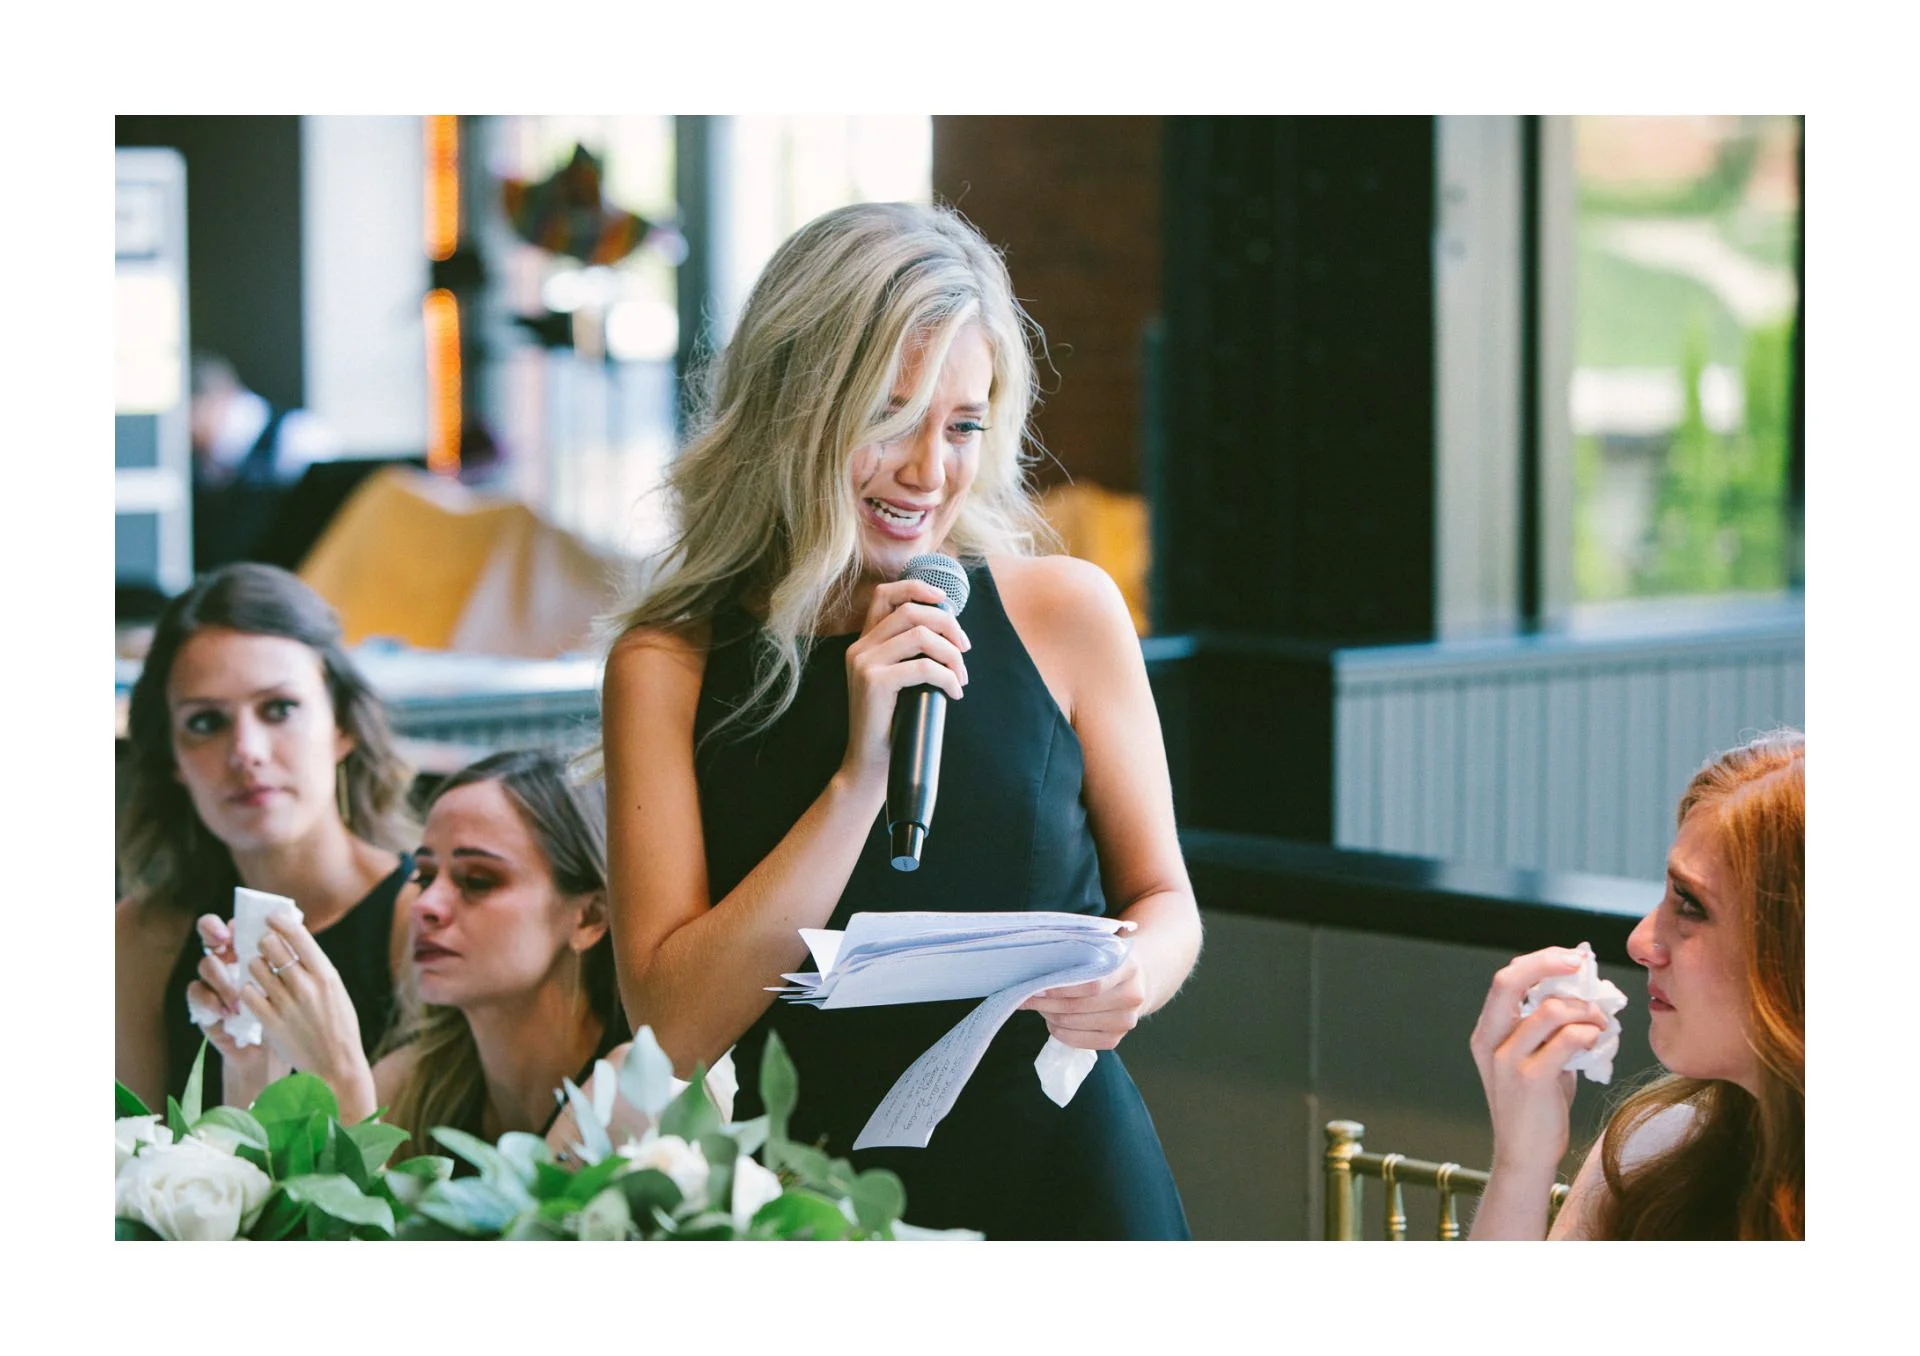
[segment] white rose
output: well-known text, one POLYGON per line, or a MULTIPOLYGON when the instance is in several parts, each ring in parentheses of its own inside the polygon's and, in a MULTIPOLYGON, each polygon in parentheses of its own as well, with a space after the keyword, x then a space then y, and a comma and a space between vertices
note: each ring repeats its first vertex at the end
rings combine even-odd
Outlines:
POLYGON ((782 1194, 783 1187, 776 1175, 756 1161, 743 1155, 735 1160, 731 1207, 735 1230, 744 1233, 756 1211, 782 1194))
POLYGON ((630 1140, 617 1151, 639 1168, 654 1168, 665 1174, 677 1185, 686 1201, 703 1204, 710 1168, 699 1148, 676 1135, 659 1135, 651 1133, 642 1141, 630 1140))
POLYGON ((134 1155, 142 1143, 165 1145, 172 1142, 172 1134, 159 1115, 149 1115, 117 1118, 114 1131, 116 1158, 116 1175, 134 1155))
POLYGON ((174 1144, 156 1144, 130 1159, 116 1175, 115 1217, 139 1220, 165 1239, 231 1241, 255 1221, 272 1190, 272 1180, 252 1163, 190 1137, 174 1144))

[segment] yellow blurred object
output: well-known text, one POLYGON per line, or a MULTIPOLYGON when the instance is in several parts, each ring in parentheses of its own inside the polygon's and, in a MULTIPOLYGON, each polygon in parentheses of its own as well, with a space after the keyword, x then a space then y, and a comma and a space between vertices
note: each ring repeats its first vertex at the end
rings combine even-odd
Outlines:
POLYGON ((1099 564, 1117 583, 1128 606, 1137 634, 1148 635, 1147 583, 1150 543, 1146 502, 1142 496, 1111 491, 1089 482, 1056 485, 1040 495, 1040 508, 1061 537, 1067 554, 1099 564))
POLYGON ((596 549, 518 500, 477 492, 453 480, 398 466, 372 474, 347 500, 302 564, 300 576, 338 610, 349 646, 373 637, 392 637, 419 648, 549 659, 585 646, 593 618, 611 606, 633 569, 622 557, 596 549))

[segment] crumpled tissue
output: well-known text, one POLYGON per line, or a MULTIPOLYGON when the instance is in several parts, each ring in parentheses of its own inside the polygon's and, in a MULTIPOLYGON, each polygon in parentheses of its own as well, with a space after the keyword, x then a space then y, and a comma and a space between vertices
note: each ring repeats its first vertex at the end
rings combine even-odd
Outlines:
POLYGON ((1545 998, 1558 996, 1592 1001, 1609 1017, 1603 1036, 1591 1049, 1577 1052, 1563 1067, 1564 1072, 1583 1072, 1590 1080, 1603 1085, 1610 1082, 1613 1059, 1617 1053, 1622 1027, 1616 1016, 1627 1004, 1627 997, 1615 984, 1598 978, 1596 958, 1589 944, 1583 940, 1576 949, 1583 959, 1580 968, 1570 974, 1548 978, 1532 986, 1522 1000, 1519 1011, 1522 1018, 1531 1014, 1545 998))
MULTIPOLYGON (((235 886, 232 926, 236 962, 229 964, 219 962, 229 983, 237 989, 250 980, 250 964, 260 953, 260 945, 267 931, 267 918, 281 910, 289 910, 296 922, 303 921, 303 914, 290 897, 235 886)), ((219 1022, 238 1048, 246 1048, 260 1043, 263 1037, 262 1025, 258 1017, 243 1008, 239 1013, 223 1017, 219 1011, 199 1005, 189 995, 188 1006, 193 1021, 205 1029, 219 1022)))
POLYGON ((1097 1050, 1067 1046, 1050 1035, 1035 1062, 1042 1087, 1048 1097, 1061 1107, 1066 1106, 1097 1061, 1097 1050))

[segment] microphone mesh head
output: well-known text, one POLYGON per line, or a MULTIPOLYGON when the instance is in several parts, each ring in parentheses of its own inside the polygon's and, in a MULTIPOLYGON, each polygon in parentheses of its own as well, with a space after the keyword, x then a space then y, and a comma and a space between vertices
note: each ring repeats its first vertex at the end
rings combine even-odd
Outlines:
POLYGON ((907 563, 901 578, 927 582, 940 589, 947 596, 946 610, 957 615, 964 609, 970 595, 970 581, 963 567, 952 557, 938 553, 914 555, 907 563))

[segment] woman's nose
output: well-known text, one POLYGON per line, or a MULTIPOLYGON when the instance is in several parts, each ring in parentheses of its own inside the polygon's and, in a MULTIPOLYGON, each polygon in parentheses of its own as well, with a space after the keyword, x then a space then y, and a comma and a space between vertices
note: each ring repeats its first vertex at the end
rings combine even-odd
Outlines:
POLYGON ((1627 950, 1631 959, 1644 967, 1651 968, 1664 958, 1663 951, 1656 938, 1657 909, 1645 916, 1634 928, 1628 937, 1627 950))
POLYGON ((269 737, 265 726, 250 713, 243 712, 235 718, 229 758, 235 766, 253 766, 265 761, 269 744, 269 737))
POLYGON ((945 463, 942 446, 942 430, 930 418, 905 441, 905 454, 897 477, 903 485, 921 491, 939 490, 945 479, 945 463))
POLYGON ((439 926, 445 922, 449 912, 447 888, 441 879, 437 877, 425 886, 412 902, 411 913, 416 926, 439 926))

